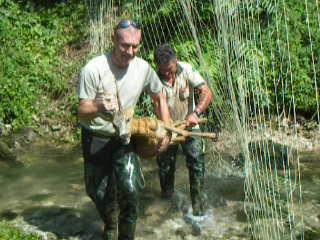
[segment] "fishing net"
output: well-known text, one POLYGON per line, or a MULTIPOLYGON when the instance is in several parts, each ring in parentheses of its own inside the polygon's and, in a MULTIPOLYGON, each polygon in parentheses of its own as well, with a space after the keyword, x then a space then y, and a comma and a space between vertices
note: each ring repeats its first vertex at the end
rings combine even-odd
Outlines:
MULTIPOLYGON (((245 209, 250 227, 249 231, 252 239, 304 239, 304 225, 302 207, 302 193, 299 156, 299 145, 295 143, 299 129, 297 111, 305 100, 301 96, 309 91, 309 107, 312 111, 313 118, 319 123, 318 85, 319 81, 319 53, 316 47, 320 42, 319 36, 310 29, 320 29, 318 1, 260 0, 217 0, 213 1, 187 0, 102 1, 86 0, 90 17, 92 54, 101 53, 111 46, 110 37, 114 26, 120 19, 127 18, 135 19, 142 25, 143 37, 139 54, 149 62, 153 63, 153 51, 157 45, 168 42, 173 45, 180 60, 190 62, 206 78, 213 93, 213 101, 205 115, 209 120, 204 129, 211 131, 220 130, 221 136, 219 143, 207 142, 207 172, 219 169, 225 175, 240 175, 244 177, 245 209), (300 59, 296 53, 296 43, 292 36, 299 33, 289 20, 292 14, 296 14, 304 28, 303 50, 307 52, 307 59, 300 59), (274 138, 274 132, 282 132, 291 137, 291 148, 285 145, 287 138, 274 138), (301 63, 310 66, 308 74, 301 72, 298 67, 301 63), (304 5, 304 12, 296 12, 295 4, 304 5), (298 85, 299 81, 303 82, 303 87, 298 85)), ((151 100, 145 96, 140 101, 136 115, 152 115, 151 100)))

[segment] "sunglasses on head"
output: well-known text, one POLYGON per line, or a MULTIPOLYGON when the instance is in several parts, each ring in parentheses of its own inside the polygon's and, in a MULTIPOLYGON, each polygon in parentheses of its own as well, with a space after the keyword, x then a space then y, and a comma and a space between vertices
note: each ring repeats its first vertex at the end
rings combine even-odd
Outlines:
POLYGON ((131 26, 137 29, 140 29, 140 25, 136 22, 131 20, 123 20, 119 22, 115 29, 117 30, 120 29, 124 29, 129 27, 130 26, 131 26))

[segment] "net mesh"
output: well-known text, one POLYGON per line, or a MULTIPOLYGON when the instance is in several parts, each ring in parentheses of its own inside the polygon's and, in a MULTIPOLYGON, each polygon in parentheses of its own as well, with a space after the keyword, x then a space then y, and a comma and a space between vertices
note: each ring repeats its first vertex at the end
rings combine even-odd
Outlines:
MULTIPOLYGON (((209 120, 205 130, 214 130, 218 125, 221 130, 223 141, 218 144, 208 143, 208 171, 220 169, 225 175, 243 174, 245 181, 245 208, 250 226, 250 232, 253 239, 294 239, 298 236, 304 239, 304 227, 302 209, 302 193, 300 167, 298 151, 299 147, 295 142, 297 135, 297 122, 296 107, 299 103, 299 89, 294 87, 299 75, 296 65, 299 60, 292 57, 292 35, 297 33, 288 22, 290 12, 293 8, 293 1, 283 0, 219 0, 212 1, 179 0, 109 1, 86 0, 91 27, 90 40, 93 54, 102 53, 111 46, 111 36, 114 26, 120 19, 127 18, 135 19, 142 25, 143 37, 139 54, 152 64, 154 47, 167 41, 173 45, 180 60, 189 62, 200 71, 207 80, 213 94, 213 101, 206 114, 209 120), (277 143, 273 138, 273 132, 289 130, 292 140, 291 144, 294 148, 277 143), (282 122, 291 117, 292 119, 290 127, 282 122), (226 160, 226 153, 232 156, 232 161, 226 160)), ((312 67, 309 87, 314 89, 314 118, 319 122, 318 80, 319 74, 319 64, 314 43, 317 36, 312 35, 311 24, 320 30, 319 3, 305 0, 298 4, 304 4, 303 21, 308 33, 305 39, 312 67)), ((152 114, 151 100, 144 96, 140 101, 140 106, 136 111, 137 115, 152 114)), ((280 139, 285 144, 286 139, 280 139)))

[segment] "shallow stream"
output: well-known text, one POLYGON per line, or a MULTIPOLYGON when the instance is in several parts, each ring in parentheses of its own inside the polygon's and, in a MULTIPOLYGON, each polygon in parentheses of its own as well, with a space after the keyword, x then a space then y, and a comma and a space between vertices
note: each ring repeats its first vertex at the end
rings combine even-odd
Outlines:
MULTIPOLYGON (((100 239, 102 224, 90 199, 86 196, 83 183, 83 169, 81 151, 80 147, 56 147, 48 143, 35 143, 30 148, 19 154, 19 160, 24 162, 24 166, 8 167, 1 164, 0 173, 0 218, 11 222, 26 232, 36 232, 44 237, 42 239, 100 239)), ((171 202, 160 198, 160 189, 155 160, 143 160, 142 164, 146 183, 146 187, 141 196, 140 211, 136 235, 136 240, 179 239, 250 239, 247 230, 248 225, 243 208, 244 193, 243 189, 244 179, 238 175, 222 175, 214 171, 206 171, 206 191, 208 205, 206 215, 201 221, 194 221, 190 212, 190 203, 188 189, 188 175, 184 160, 179 158, 176 174, 176 192, 171 202)), ((303 209, 305 213, 305 239, 320 239, 320 222, 320 158, 319 153, 303 153, 302 157, 303 209)))

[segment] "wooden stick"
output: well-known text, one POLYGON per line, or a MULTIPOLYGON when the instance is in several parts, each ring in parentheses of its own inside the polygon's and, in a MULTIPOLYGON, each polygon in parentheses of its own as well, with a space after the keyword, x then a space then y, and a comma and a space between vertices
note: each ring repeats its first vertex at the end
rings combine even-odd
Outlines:
POLYGON ((185 134, 185 130, 170 126, 164 125, 164 127, 165 129, 170 131, 173 132, 177 133, 184 136, 185 134))
POLYGON ((187 130, 187 136, 196 136, 208 138, 214 139, 216 138, 216 134, 215 133, 205 132, 188 132, 187 130))
POLYGON ((171 140, 172 145, 173 144, 175 144, 185 142, 186 138, 182 136, 179 136, 174 138, 171 140))
MULTIPOLYGON (((180 120, 182 121, 177 121, 173 124, 175 128, 176 127, 180 127, 180 125, 186 125, 187 121, 185 120, 180 120)), ((199 124, 204 123, 206 123, 208 121, 207 118, 200 118, 198 122, 199 124)))
POLYGON ((169 126, 165 125, 164 124, 165 129, 179 134, 186 137, 191 136, 196 136, 210 138, 214 139, 216 138, 216 134, 215 133, 201 132, 191 132, 174 127, 169 126))

